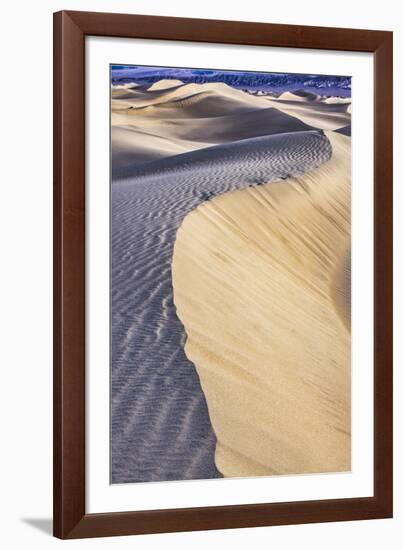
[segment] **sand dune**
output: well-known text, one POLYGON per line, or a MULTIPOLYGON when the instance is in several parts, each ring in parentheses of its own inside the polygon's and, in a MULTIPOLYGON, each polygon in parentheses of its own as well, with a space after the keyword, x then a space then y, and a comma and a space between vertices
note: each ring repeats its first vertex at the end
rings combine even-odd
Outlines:
POLYGON ((177 233, 173 264, 174 303, 187 334, 186 355, 195 364, 207 402, 209 414, 217 439, 215 458, 218 469, 225 476, 240 476, 345 471, 350 470, 350 354, 348 274, 348 249, 350 241, 350 139, 342 134, 328 132, 333 151, 332 158, 314 170, 283 182, 231 192, 204 203, 186 217, 177 233))
POLYGON ((202 119, 193 119, 191 124, 171 124, 164 118, 153 124, 118 126, 112 127, 112 148, 113 162, 112 167, 114 179, 127 177, 137 172, 138 163, 187 152, 215 145, 268 135, 312 130, 312 128, 298 119, 273 108, 261 109, 222 117, 210 117, 202 119))
POLYGON ((112 128, 111 134, 112 142, 112 176, 114 180, 120 179, 135 174, 140 164, 162 158, 187 152, 191 150, 210 146, 210 143, 206 142, 177 138, 173 135, 169 136, 169 132, 161 132, 157 134, 150 129, 133 128, 132 126, 118 126, 112 128))
POLYGON ((214 458, 216 440, 197 372, 182 349, 186 337, 184 328, 177 316, 173 300, 171 270, 173 249, 177 231, 185 217, 202 203, 208 204, 216 196, 230 191, 285 178, 312 170, 330 159, 331 152, 330 142, 321 131, 302 131, 257 137, 219 145, 161 159, 139 166, 130 178, 114 181, 112 187, 112 287, 111 313, 112 321, 112 382, 112 483, 220 477, 214 458))
POLYGON ((337 266, 336 266, 330 287, 331 293, 336 310, 348 330, 351 328, 351 248, 349 245, 340 256, 337 266))
POLYGON ((148 89, 148 91, 163 90, 165 90, 183 85, 183 83, 181 80, 173 79, 163 79, 151 85, 148 89))
POLYGON ((188 100, 201 94, 212 96, 219 98, 223 98, 245 106, 249 106, 255 108, 263 107, 262 102, 262 98, 257 97, 231 87, 223 83, 212 83, 198 84, 194 83, 186 84, 169 89, 159 89, 158 83, 154 83, 154 92, 161 92, 154 95, 147 89, 143 90, 142 95, 138 97, 138 101, 134 104, 129 102, 129 106, 136 108, 152 107, 156 107, 165 103, 183 100, 188 100))
POLYGON ((286 94, 284 94, 278 98, 268 98, 267 101, 273 106, 292 116, 299 118, 300 120, 313 127, 325 130, 334 130, 348 125, 351 121, 351 116, 349 111, 350 103, 344 102, 327 102, 320 100, 311 99, 309 101, 303 98, 293 98, 294 94, 288 93, 287 98, 283 99, 286 94))
POLYGON ((285 92, 280 95, 278 99, 284 101, 284 100, 288 101, 307 102, 316 101, 319 99, 319 95, 302 90, 290 92, 285 92))
MULTIPOLYGON (((256 228, 265 238, 269 236, 268 217, 289 227, 287 217, 279 217, 281 201, 288 201, 291 209, 298 204, 294 195, 267 194, 263 184, 310 172, 313 179, 299 180, 297 197, 304 196, 309 188, 312 197, 333 176, 343 186, 342 162, 347 166, 348 137, 336 134, 331 136, 341 177, 332 164, 330 142, 318 128, 333 128, 345 133, 350 122, 349 103, 327 102, 311 95, 295 94, 290 97, 256 96, 220 83, 206 84, 183 84, 179 81, 163 80, 150 86, 127 84, 112 89, 112 352, 112 483, 220 477, 215 460, 226 476, 246 471, 265 475, 270 469, 259 456, 244 456, 232 441, 223 437, 220 430, 238 423, 240 414, 220 419, 214 404, 216 390, 207 384, 206 395, 214 426, 219 428, 220 439, 218 447, 198 374, 183 350, 186 334, 173 302, 171 265, 176 233, 185 218, 184 228, 199 210, 209 214, 200 224, 201 234, 193 240, 197 248, 186 250, 195 259, 188 272, 195 278, 183 287, 190 293, 201 272, 197 255, 221 238, 222 246, 208 260, 210 264, 231 267, 235 261, 229 248, 234 244, 235 259, 244 277, 238 285, 236 274, 225 283, 221 278, 221 266, 211 288, 210 302, 206 299, 202 308, 199 302, 206 291, 204 278, 200 296, 193 292, 185 313, 198 321, 213 311, 220 294, 225 306, 219 317, 224 328, 232 306, 232 292, 241 300, 231 314, 238 315, 240 329, 246 332, 235 343, 232 325, 228 325, 228 350, 219 350, 213 340, 208 361, 213 365, 216 351, 228 358, 234 373, 225 363, 222 380, 230 388, 241 382, 253 392, 240 397, 240 413, 253 393, 252 416, 278 401, 280 415, 284 391, 267 380, 256 390, 256 366, 260 360, 264 367, 263 378, 268 373, 283 381, 294 396, 300 396, 301 379, 290 381, 293 363, 289 359, 282 379, 280 370, 268 364, 265 346, 257 359, 254 351, 265 336, 262 309, 269 313, 281 309, 281 300, 262 299, 263 292, 259 287, 268 273, 260 253, 266 258, 272 248, 274 253, 283 238, 270 237, 270 245, 256 253, 255 243, 249 242, 238 258, 238 236, 232 225, 232 212, 210 210, 221 194, 225 205, 234 190, 243 190, 240 215, 249 211, 248 219, 243 218, 245 236, 256 228), (254 335, 245 324, 242 296, 247 292, 258 304, 253 324, 256 328, 254 335), (254 263, 258 276, 250 270, 242 263, 246 260, 254 263), (259 207, 261 199, 265 207, 265 221, 259 207), (265 390, 270 390, 269 399, 263 400, 265 390), (267 200, 272 210, 267 217, 267 200), (220 235, 210 233, 213 226, 220 235)), ((323 464, 322 456, 334 443, 334 431, 342 425, 347 400, 339 396, 344 378, 341 368, 338 379, 325 367, 324 386, 315 395, 317 365, 315 361, 304 378, 314 407, 321 404, 319 420, 306 424, 322 438, 323 408, 340 408, 339 425, 330 413, 326 448, 317 458, 323 464), (336 404, 323 393, 327 391, 336 398, 336 404), (336 387, 334 394, 329 389, 330 380, 336 387)), ((328 275, 329 291, 326 295, 341 328, 348 333, 348 306, 346 252, 335 251, 333 274, 328 275)), ((323 267, 312 263, 310 254, 311 232, 299 233, 306 246, 307 269, 316 266, 312 285, 321 288, 323 267)), ((290 296, 303 295, 307 308, 314 299, 305 278, 294 285, 290 296)), ((205 365, 204 338, 204 327, 196 326, 188 343, 197 342, 205 365)), ((311 343, 315 353, 328 344, 330 336, 317 331, 320 339, 311 343)), ((256 423, 263 439, 275 424, 272 414, 266 427, 256 423)), ((296 442, 289 459, 298 455, 302 437, 291 433, 296 442)), ((298 266, 297 244, 286 259, 298 266)), ((239 442, 250 429, 249 421, 245 419, 239 442)), ((283 282, 274 278, 268 286, 270 292, 283 282)), ((300 426, 311 414, 302 407, 300 426)), ((336 451, 333 466, 340 462, 343 451, 336 451)), ((316 239, 314 247, 320 252, 325 245, 316 239)), ((324 307, 316 312, 318 318, 329 313, 324 307)), ((256 448, 273 443, 273 436, 256 448)), ((279 314, 278 321, 281 327, 287 321, 279 314)), ((205 384, 206 370, 203 365, 201 380, 205 384)), ((317 297, 317 304, 322 304, 322 290, 317 297)), ((181 247, 183 232, 181 227, 178 243, 181 247)), ((214 379, 213 385, 219 392, 220 384, 214 379)), ((228 438, 239 435, 230 429, 228 438)), ((299 400, 290 398, 291 407, 299 400)), ((283 275, 289 277, 284 264, 283 275)), ((345 210, 337 208, 337 216, 345 210)))
POLYGON ((211 117, 195 120, 195 125, 189 125, 189 127, 178 127, 176 131, 177 134, 187 138, 198 139, 205 141, 209 140, 215 144, 239 140, 266 135, 312 130, 312 128, 299 120, 298 118, 290 116, 275 108, 268 108, 232 114, 222 117, 211 117))
MULTIPOLYGON (((119 100, 125 101, 132 100, 137 98, 142 97, 143 92, 142 87, 134 83, 128 83, 130 84, 125 84, 113 86, 111 92, 112 103, 116 107, 119 100)), ((126 109, 128 104, 124 103, 124 105, 126 109)))
POLYGON ((349 104, 346 100, 332 102, 320 99, 314 94, 301 91, 284 93, 277 99, 270 96, 258 96, 249 94, 221 83, 197 84, 183 84, 179 81, 166 79, 155 83, 149 87, 128 85, 112 88, 112 145, 114 178, 125 177, 133 171, 138 163, 148 162, 158 158, 179 154, 223 143, 278 133, 304 131, 314 128, 325 129, 336 129, 347 128, 350 123, 349 104))
POLYGON ((321 100, 327 104, 345 104, 350 105, 351 101, 351 98, 349 97, 327 97, 321 100))
POLYGON ((335 131, 337 132, 347 136, 351 136, 351 124, 350 124, 346 126, 338 129, 335 131))

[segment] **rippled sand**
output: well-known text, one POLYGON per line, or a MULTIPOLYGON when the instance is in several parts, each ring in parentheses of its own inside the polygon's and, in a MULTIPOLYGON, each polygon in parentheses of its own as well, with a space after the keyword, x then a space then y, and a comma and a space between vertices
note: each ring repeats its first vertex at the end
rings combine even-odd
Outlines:
POLYGON ((350 220, 350 139, 342 134, 328 132, 333 151, 331 159, 314 170, 282 182, 227 193, 200 206, 186 217, 177 234, 173 266, 174 301, 188 337, 185 349, 187 357, 195 364, 207 402, 209 414, 217 439, 215 459, 218 470, 225 476, 241 476, 346 471, 350 470, 350 395, 349 268, 350 220))
MULTIPOLYGON (((314 170, 330 159, 332 152, 329 141, 321 130, 337 109, 317 98, 290 97, 315 118, 315 128, 309 125, 293 112, 294 106, 285 98, 256 97, 222 84, 183 84, 179 81, 165 80, 146 88, 139 86, 117 86, 112 91, 112 262, 111 313, 112 317, 111 424, 111 477, 113 483, 210 478, 222 476, 215 462, 216 440, 198 373, 184 350, 186 333, 174 307, 171 268, 176 232, 188 214, 203 204, 211 204, 220 195, 236 190, 282 180, 314 170)), ((345 118, 337 119, 341 129, 349 124, 349 114, 345 118)))
POLYGON ((141 87, 129 88, 118 87, 112 91, 112 171, 114 180, 136 175, 138 164, 211 146, 264 135, 313 129, 339 129, 348 127, 351 119, 349 99, 333 98, 333 102, 308 94, 286 92, 278 98, 267 96, 254 96, 221 83, 181 85, 180 81, 164 80, 145 89, 141 87))
POLYGON ((112 480, 116 482, 206 478, 219 476, 214 460, 216 438, 210 423, 204 395, 200 388, 199 379, 193 365, 182 349, 186 336, 173 304, 171 271, 172 255, 177 230, 187 214, 201 204, 220 194, 233 190, 281 179, 313 169, 329 159, 332 151, 329 142, 322 132, 310 131, 260 137, 217 146, 157 161, 138 169, 136 177, 114 183, 112 190, 112 480))

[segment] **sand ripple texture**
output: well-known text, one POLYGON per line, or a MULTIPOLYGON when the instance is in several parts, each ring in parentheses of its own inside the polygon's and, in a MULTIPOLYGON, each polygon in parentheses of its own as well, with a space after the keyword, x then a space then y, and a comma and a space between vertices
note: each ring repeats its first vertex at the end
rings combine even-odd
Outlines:
POLYGON ((316 169, 286 181, 227 193, 202 205, 187 216, 177 233, 172 268, 175 306, 187 332, 186 354, 196 367, 207 402, 211 422, 217 438, 215 461, 218 469, 226 477, 240 477, 329 472, 345 472, 351 470, 351 385, 350 292, 350 138, 330 131, 328 135, 332 145, 332 159, 316 169))
POLYGON ((173 300, 171 265, 176 233, 186 215, 204 201, 222 193, 298 175, 311 170, 330 159, 332 150, 329 140, 319 129, 253 138, 207 148, 155 161, 137 170, 137 176, 112 183, 112 301, 111 305, 112 323, 112 462, 111 481, 115 483, 217 478, 221 476, 214 462, 216 438, 210 422, 206 403, 197 372, 184 353, 185 330, 177 315, 173 300))

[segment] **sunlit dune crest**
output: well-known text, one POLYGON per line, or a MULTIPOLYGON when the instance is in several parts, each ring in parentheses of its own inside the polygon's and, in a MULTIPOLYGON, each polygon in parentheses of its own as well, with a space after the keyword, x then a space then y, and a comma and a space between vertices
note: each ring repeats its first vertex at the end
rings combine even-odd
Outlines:
POLYGON ((148 86, 148 91, 165 90, 183 85, 183 81, 176 79, 163 79, 159 81, 154 83, 149 87, 148 86))
MULTIPOLYGON (((141 78, 129 83, 136 71, 117 73, 111 92, 112 183, 111 188, 111 483, 122 483, 319 472, 349 471, 350 467, 350 161, 351 99, 325 95, 339 91, 332 76, 322 82, 313 75, 297 80, 280 75, 278 81, 293 87, 312 80, 309 90, 281 92, 247 85, 248 76, 233 86, 225 82, 182 83, 180 71, 159 72, 139 67, 141 78)), ((194 78, 205 78, 198 70, 194 78)))
POLYGON ((301 90, 292 92, 285 92, 280 95, 278 99, 282 101, 288 101, 307 102, 316 101, 319 99, 319 95, 308 92, 301 90))
POLYGON ((126 175, 127 167, 160 158, 223 143, 263 135, 316 128, 333 130, 346 127, 350 124, 349 99, 321 100, 315 94, 301 91, 284 93, 278 98, 253 95, 219 82, 202 84, 184 84, 179 80, 163 79, 149 86, 115 86, 112 91, 112 165, 114 177, 120 177, 123 167, 126 175))
POLYGON ((312 171, 286 181, 230 192, 204 203, 186 217, 177 233, 172 267, 175 306, 187 333, 186 354, 196 367, 207 402, 210 417, 217 439, 215 458, 218 470, 225 476, 243 476, 350 471, 350 360, 348 251, 350 242, 350 139, 342 134, 326 132, 334 150, 331 159, 312 171))
POLYGON ((236 141, 168 157, 138 166, 130 177, 114 181, 112 185, 112 256, 111 260, 112 296, 111 312, 112 320, 112 436, 113 442, 112 467, 114 483, 219 477, 214 458, 216 439, 208 414, 206 401, 194 366, 184 352, 185 330, 177 315, 172 292, 172 259, 177 230, 189 212, 219 195, 234 190, 288 178, 290 174, 298 175, 315 168, 328 161, 332 153, 329 141, 320 131, 297 131, 236 141))

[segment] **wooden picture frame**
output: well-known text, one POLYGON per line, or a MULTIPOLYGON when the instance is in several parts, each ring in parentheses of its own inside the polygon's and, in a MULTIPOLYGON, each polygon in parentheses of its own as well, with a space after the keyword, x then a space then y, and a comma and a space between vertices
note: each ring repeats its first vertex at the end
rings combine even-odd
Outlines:
POLYGON ((392 517, 392 42, 392 33, 383 31, 310 27, 243 22, 64 11, 54 14, 54 535, 63 539, 183 531, 384 518, 392 517), (86 514, 85 467, 85 253, 85 36, 99 36, 154 39, 362 52, 372 52, 374 56, 374 135, 375 273, 374 296, 375 309, 374 342, 375 377, 374 382, 374 497, 211 507, 94 514, 86 514))

